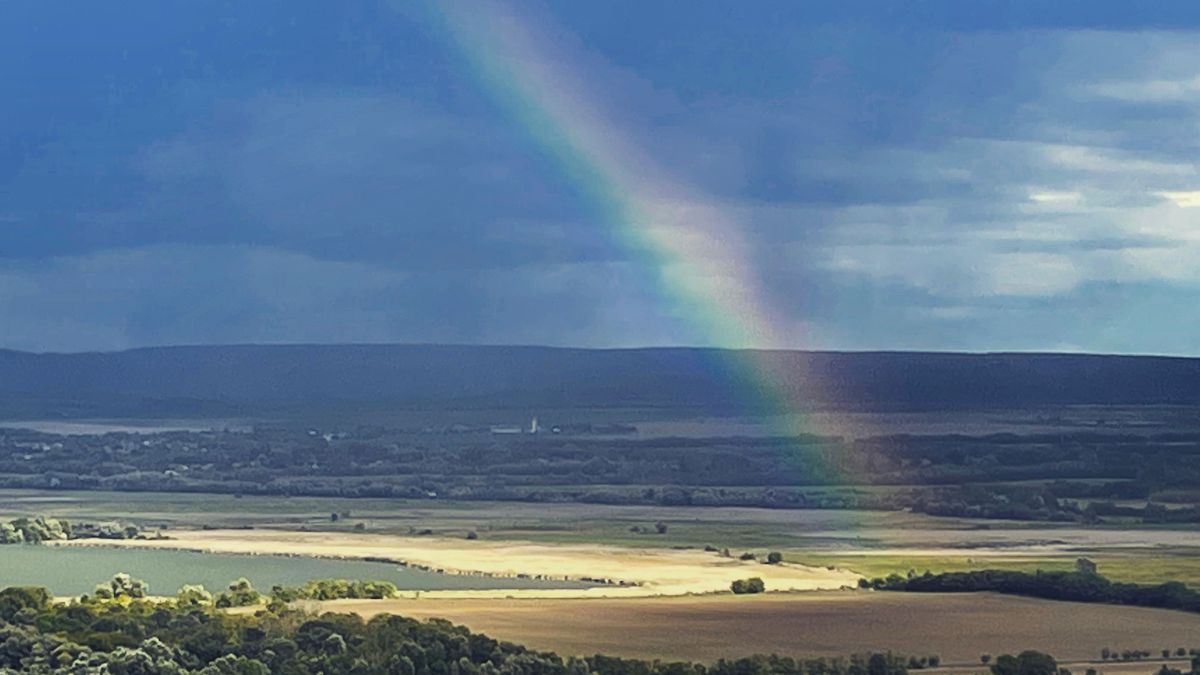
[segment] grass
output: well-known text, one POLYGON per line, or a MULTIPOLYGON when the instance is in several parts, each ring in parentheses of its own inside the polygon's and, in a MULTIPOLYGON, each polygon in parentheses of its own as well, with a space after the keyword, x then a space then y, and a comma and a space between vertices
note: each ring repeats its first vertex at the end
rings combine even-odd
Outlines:
MULTIPOLYGON (((910 571, 920 574, 927 570, 933 573, 960 572, 990 569, 1025 572, 1048 571, 1069 571, 1074 569, 1076 556, 1010 557, 983 557, 931 555, 870 555, 814 553, 799 551, 785 552, 785 560, 815 566, 832 566, 850 570, 868 578, 885 577, 891 574, 907 575, 910 571)), ((1200 552, 1179 550, 1150 553, 1144 552, 1117 555, 1109 554, 1087 557, 1097 563, 1102 574, 1113 581, 1144 584, 1156 584, 1171 581, 1178 581, 1200 589, 1200 552)))
POLYGON ((699 507, 612 506, 588 504, 547 504, 411 500, 212 495, 180 493, 123 493, 80 491, 51 492, 0 490, 0 517, 35 514, 94 520, 130 520, 151 525, 164 524, 174 527, 238 527, 247 525, 349 531, 362 522, 368 531, 389 534, 406 534, 412 528, 433 530, 437 535, 462 536, 474 529, 482 538, 530 540, 547 543, 596 543, 632 547, 702 547, 706 545, 735 548, 772 547, 810 543, 828 533, 858 532, 868 528, 951 527, 956 521, 896 512, 825 511, 779 511, 743 508, 718 509, 699 507), (629 529, 636 524, 649 529, 660 519, 669 525, 666 535, 636 534, 629 529), (330 513, 351 513, 333 524, 330 513))
POLYGON ((958 572, 988 569, 999 569, 1011 571, 1033 572, 1038 570, 1055 571, 1067 571, 1074 567, 1074 558, 1008 558, 931 555, 865 555, 792 552, 785 552, 785 561, 824 567, 832 566, 851 570, 867 578, 885 577, 891 574, 907 575, 910 571, 920 574, 927 570, 933 573, 958 572))

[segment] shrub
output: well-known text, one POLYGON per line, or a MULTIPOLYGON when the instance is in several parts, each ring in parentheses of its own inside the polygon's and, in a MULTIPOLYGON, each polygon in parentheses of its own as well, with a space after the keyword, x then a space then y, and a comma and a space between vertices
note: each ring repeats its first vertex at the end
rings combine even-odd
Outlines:
POLYGON ((0 591, 0 619, 11 621, 16 614, 22 610, 31 609, 41 612, 50 606, 52 598, 48 590, 41 587, 10 587, 0 591))
POLYGON ((750 594, 761 593, 765 591, 765 582, 760 578, 754 577, 749 579, 739 580, 735 580, 731 585, 731 589, 734 594, 750 594))
POLYGON ((213 596, 201 585, 183 585, 177 593, 176 602, 178 607, 183 608, 192 608, 205 607, 213 604, 213 596))
POLYGON ((146 597, 149 589, 147 583, 139 579, 134 578, 126 573, 117 573, 112 578, 109 584, 113 598, 118 599, 125 597, 133 599, 138 599, 146 597))
POLYGON ((997 657, 991 668, 993 675, 1058 675, 1058 665, 1054 658, 1047 654, 1032 650, 1027 650, 1014 657, 1007 654, 997 657))
POLYGON ((227 591, 222 592, 216 597, 215 604, 218 608, 243 607, 259 604, 262 599, 261 594, 253 588, 250 582, 245 578, 240 578, 230 584, 227 591))

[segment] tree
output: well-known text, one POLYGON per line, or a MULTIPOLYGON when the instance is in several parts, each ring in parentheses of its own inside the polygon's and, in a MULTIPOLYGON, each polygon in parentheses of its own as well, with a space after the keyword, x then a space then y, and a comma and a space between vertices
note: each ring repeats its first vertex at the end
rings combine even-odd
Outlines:
POLYGON ((993 675, 1021 675, 1021 666, 1017 657, 1007 654, 997 656, 994 663, 989 667, 993 675))
POLYGON ((51 605, 52 597, 47 589, 40 587, 11 587, 0 590, 0 619, 11 621, 18 612, 25 609, 33 609, 39 611, 45 610, 51 605))
POLYGON ((213 602, 213 596, 201 585, 184 585, 179 589, 176 599, 177 606, 181 608, 196 608, 210 606, 213 602))
POLYGON ((1 543, 38 543, 54 540, 64 540, 69 538, 70 528, 68 522, 40 516, 32 519, 25 517, 12 520, 0 535, 1 543), (17 532, 20 536, 19 540, 9 530, 17 532))
POLYGON ((1058 671, 1058 666, 1056 660, 1051 656, 1047 654, 1033 650, 1027 650, 1020 653, 1017 658, 1019 662, 1019 675, 1057 675, 1058 671))
POLYGON ((761 593, 765 591, 765 582, 760 578, 754 577, 749 579, 739 580, 735 580, 731 585, 732 592, 736 594, 750 594, 761 593))
POLYGON ((660 535, 666 534, 668 530, 667 524, 661 521, 655 522, 655 528, 656 532, 660 535))
POLYGON ((197 675, 270 675, 270 671, 266 665, 255 659, 228 654, 218 658, 201 670, 196 671, 197 675))
POLYGON ((1096 575, 1098 572, 1098 568, 1097 564, 1089 559, 1080 557, 1075 562, 1075 569, 1077 573, 1088 575, 1096 575))
POLYGON ((0 544, 15 544, 24 543, 25 539, 22 531, 16 528, 10 523, 0 523, 0 544))
POLYGON ((986 665, 991 661, 991 655, 987 654, 980 655, 980 660, 981 664, 986 665))
POLYGON ((219 608, 241 607, 255 605, 262 601, 262 595, 253 588, 249 580, 243 577, 229 584, 227 591, 221 593, 216 597, 215 606, 219 608))
POLYGON ((783 554, 777 551, 773 551, 768 553, 766 562, 769 564, 778 564, 782 562, 783 558, 783 554))
POLYGON ((121 572, 114 575, 109 584, 113 598, 118 599, 125 597, 132 599, 138 599, 146 597, 148 590, 148 584, 142 580, 131 577, 129 574, 121 572))

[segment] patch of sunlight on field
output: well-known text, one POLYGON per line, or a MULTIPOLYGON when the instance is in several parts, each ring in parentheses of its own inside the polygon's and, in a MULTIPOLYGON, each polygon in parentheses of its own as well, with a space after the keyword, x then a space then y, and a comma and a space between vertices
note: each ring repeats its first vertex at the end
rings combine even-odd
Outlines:
POLYGON ((480 574, 489 576, 587 581, 599 579, 610 580, 609 584, 552 593, 557 596, 574 595, 586 597, 673 595, 696 593, 727 592, 732 581, 760 576, 771 591, 836 589, 855 585, 857 577, 846 571, 789 564, 771 565, 695 550, 611 547, 593 544, 573 545, 415 537, 374 534, 322 533, 256 529, 252 530, 173 530, 171 539, 126 540, 99 542, 84 539, 56 543, 60 546, 101 546, 246 554, 272 554, 351 559, 401 561, 409 565, 455 574, 480 574))
POLYGON ((1164 555, 1151 555, 1095 558, 1101 573, 1113 580, 1147 584, 1174 581, 1182 582, 1194 588, 1200 587, 1200 550, 1186 551, 1181 550, 1164 555))
POLYGON ((919 574, 929 571, 935 573, 974 571, 988 569, 999 569, 1013 571, 1032 572, 1040 569, 1048 571, 1066 571, 1073 568, 1075 558, 1049 558, 1043 557, 1011 558, 929 555, 870 555, 785 552, 785 560, 802 564, 825 567, 831 566, 850 570, 864 577, 870 578, 885 577, 891 574, 907 575, 910 571, 919 574))
MULTIPOLYGON (((910 571, 921 574, 928 570, 933 573, 961 572, 991 569, 1026 572, 1045 571, 1071 571, 1078 556, 1011 556, 881 555, 811 553, 800 551, 787 551, 784 560, 812 566, 831 566, 849 570, 868 578, 885 577, 891 574, 907 575, 910 571)), ((1101 574, 1114 581, 1133 583, 1150 584, 1179 581, 1194 587, 1200 586, 1200 551, 1179 550, 1167 552, 1149 552, 1115 556, 1111 555, 1085 556, 1097 563, 1101 574)))

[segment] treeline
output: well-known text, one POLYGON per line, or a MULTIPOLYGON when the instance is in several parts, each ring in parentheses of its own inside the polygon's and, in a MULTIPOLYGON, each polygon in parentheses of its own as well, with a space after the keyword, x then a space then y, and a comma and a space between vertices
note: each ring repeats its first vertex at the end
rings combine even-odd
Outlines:
POLYGON ((978 571, 915 575, 906 578, 896 575, 872 580, 860 579, 859 587, 890 591, 929 592, 977 592, 986 591, 1057 600, 1127 605, 1200 612, 1200 592, 1192 589, 1180 582, 1171 582, 1155 585, 1144 585, 1114 582, 1100 575, 1089 571, 1057 572, 1038 571, 1033 573, 997 570, 978 571))
MULTIPOLYGON (((254 588, 249 580, 243 577, 231 582, 226 589, 214 594, 200 585, 184 585, 178 591, 174 600, 177 606, 194 608, 211 607, 219 609, 260 605, 266 602, 269 607, 280 607, 298 600, 381 599, 395 597, 399 591, 394 583, 380 580, 359 580, 333 579, 311 580, 298 587, 276 585, 271 588, 269 595, 265 595, 254 588)), ((83 602, 119 599, 141 599, 150 596, 148 583, 124 573, 117 573, 109 582, 98 584, 91 595, 80 596, 83 602)))
POLYGON ((20 517, 6 522, 0 522, 0 544, 37 543, 56 540, 65 540, 71 538, 72 532, 69 522, 39 516, 35 518, 20 517))
POLYGON ((109 539, 131 539, 143 537, 137 525, 112 522, 98 523, 77 523, 73 524, 68 521, 44 516, 22 517, 0 523, 0 544, 37 544, 49 541, 92 538, 109 539))
POLYGON ((1146 522, 1200 522, 1200 495, 1191 487, 1200 483, 1200 433, 1138 434, 1089 431, 1055 434, 884 436, 854 440, 812 435, 789 438, 607 438, 555 435, 425 434, 375 428, 343 430, 261 428, 250 432, 212 431, 67 436, 0 428, 0 488, 232 493, 240 494, 659 505, 745 506, 796 509, 912 510, 940 516, 1067 522, 1140 519, 1146 522), (1194 508, 1130 507, 1117 502, 1160 494, 1170 494, 1194 508))
POLYGON ((399 590, 394 583, 386 581, 367 580, 325 579, 323 580, 311 580, 299 587, 272 586, 271 597, 273 601, 288 602, 299 600, 375 599, 384 599, 394 597, 399 590))
POLYGON ((683 662, 665 663, 601 656, 567 658, 492 639, 443 620, 420 621, 393 615, 381 615, 366 621, 356 615, 326 614, 318 616, 285 607, 234 615, 181 601, 156 602, 123 594, 128 588, 122 587, 115 598, 56 603, 43 588, 10 588, 0 591, 0 673, 33 672, 48 675, 132 674, 147 675, 267 675, 271 673, 351 673, 363 675, 905 675, 907 659, 893 654, 867 654, 837 659, 798 659, 776 656, 757 656, 705 665, 683 662))

